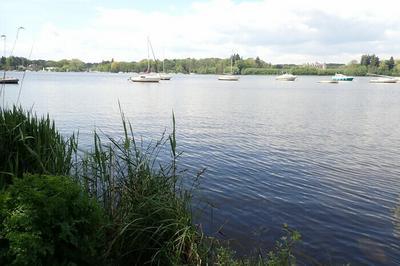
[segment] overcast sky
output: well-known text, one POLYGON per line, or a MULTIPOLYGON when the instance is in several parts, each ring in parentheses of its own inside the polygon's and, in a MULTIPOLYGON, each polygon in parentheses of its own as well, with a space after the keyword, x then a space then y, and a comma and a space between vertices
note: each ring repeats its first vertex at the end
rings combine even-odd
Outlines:
POLYGON ((21 32, 13 55, 27 57, 34 42, 32 58, 51 59, 78 58, 88 62, 96 62, 113 58, 120 61, 140 60, 147 56, 146 37, 150 36, 157 58, 180 58, 229 57, 232 51, 246 57, 259 57, 268 62, 277 63, 338 62, 346 63, 366 53, 374 53, 383 58, 393 57, 400 58, 400 0, 336 0, 332 1, 316 0, 263 0, 255 1, 221 0, 189 1, 180 0, 156 1, 115 0, 111 1, 78 0, 0 0, 0 34, 7 34, 7 53, 9 54, 19 25, 26 28, 21 32))

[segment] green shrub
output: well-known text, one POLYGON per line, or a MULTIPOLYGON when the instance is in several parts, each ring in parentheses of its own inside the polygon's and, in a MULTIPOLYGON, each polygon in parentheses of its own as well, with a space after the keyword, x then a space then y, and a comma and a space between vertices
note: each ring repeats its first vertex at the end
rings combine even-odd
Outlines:
POLYGON ((103 244, 103 233, 104 218, 101 208, 83 192, 79 185, 67 177, 28 175, 21 179, 16 179, 0 196, 0 265, 86 265, 93 264, 99 261, 101 248, 103 244))
POLYGON ((73 136, 68 139, 64 139, 56 129, 54 123, 48 117, 38 118, 30 112, 14 106, 12 109, 0 109, 0 189, 9 184, 13 176, 21 177, 25 172, 34 173, 43 173, 57 175, 67 175, 71 169, 72 163, 72 156, 75 146, 75 138, 73 136))

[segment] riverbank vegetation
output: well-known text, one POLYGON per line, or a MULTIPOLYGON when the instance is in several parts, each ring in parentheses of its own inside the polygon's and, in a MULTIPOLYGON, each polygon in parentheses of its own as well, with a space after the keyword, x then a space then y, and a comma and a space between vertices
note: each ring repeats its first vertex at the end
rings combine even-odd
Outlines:
POLYGON ((77 138, 61 136, 48 116, 40 118, 28 111, 15 107, 11 109, 0 109, 0 193, 0 265, 294 265, 293 245, 301 239, 299 233, 284 226, 284 235, 270 251, 260 252, 255 258, 236 258, 227 245, 204 235, 199 226, 193 223, 192 194, 199 181, 200 174, 190 177, 179 166, 180 153, 177 146, 175 123, 174 117, 171 134, 162 136, 155 144, 146 145, 136 140, 132 128, 121 111, 123 134, 119 140, 93 133, 93 149, 86 151, 79 149, 77 138), (170 160, 159 160, 157 155, 169 148, 170 160))
MULTIPOLYGON (((291 64, 273 64, 265 62, 258 57, 244 59, 238 53, 232 56, 234 66, 232 71, 236 74, 248 75, 250 74, 259 75, 274 75, 288 72, 297 75, 332 75, 336 73, 358 76, 366 76, 368 73, 386 75, 400 75, 400 60, 395 60, 392 56, 388 59, 384 60, 375 55, 363 55, 360 59, 360 61, 354 60, 346 64, 336 64, 312 63, 299 65, 291 64)), ((0 61, 0 69, 17 70, 47 71, 68 72, 96 71, 103 72, 142 72, 147 70, 147 60, 143 60, 136 62, 118 62, 112 59, 109 61, 103 61, 99 63, 86 63, 78 59, 54 61, 50 60, 31 60, 21 57, 2 57, 0 61)), ((166 72, 178 73, 219 74, 231 72, 230 63, 230 58, 223 59, 217 58, 210 58, 200 59, 189 58, 185 59, 166 59, 164 62, 166 72)), ((151 60, 151 71, 157 72, 161 71, 162 62, 158 60, 151 60)))

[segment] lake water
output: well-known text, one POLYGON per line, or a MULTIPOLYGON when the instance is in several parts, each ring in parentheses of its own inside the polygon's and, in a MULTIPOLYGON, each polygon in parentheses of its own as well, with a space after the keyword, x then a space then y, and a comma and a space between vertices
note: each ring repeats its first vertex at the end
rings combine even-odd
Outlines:
MULTIPOLYGON (((300 77, 296 82, 278 82, 271 76, 242 76, 239 82, 216 81, 216 76, 178 75, 171 80, 155 84, 129 83, 127 74, 73 73, 30 73, 26 74, 20 102, 40 114, 49 112, 60 130, 66 135, 79 130, 81 144, 88 148, 92 142, 91 135, 95 127, 112 136, 121 135, 121 127, 118 100, 138 135, 148 139, 157 139, 165 129, 170 129, 172 109, 176 115, 178 148, 185 153, 180 162, 191 171, 206 168, 198 196, 211 204, 198 220, 205 232, 223 239, 232 239, 232 245, 243 255, 257 248, 269 248, 282 233, 280 228, 284 222, 302 232, 303 241, 296 250, 300 263, 312 264, 307 255, 325 264, 339 264, 400 265, 400 84, 368 84, 369 78, 357 78, 352 82, 336 84, 320 84, 316 82, 327 77, 300 77)), ((9 106, 17 98, 18 86, 6 85, 6 100, 9 106)), ((22 73, 12 73, 18 77, 22 73)))

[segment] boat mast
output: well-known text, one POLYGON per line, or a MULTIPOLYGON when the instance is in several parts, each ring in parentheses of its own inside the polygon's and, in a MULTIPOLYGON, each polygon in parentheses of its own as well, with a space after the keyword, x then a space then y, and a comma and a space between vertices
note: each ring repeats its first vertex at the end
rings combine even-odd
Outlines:
POLYGON ((147 61, 148 65, 147 68, 146 73, 149 73, 150 71, 150 50, 149 43, 150 41, 148 37, 147 39, 147 51, 148 49, 147 53, 148 51, 147 56, 147 61))
POLYGON ((148 39, 148 43, 150 48, 152 52, 153 57, 155 64, 157 74, 158 72, 158 66, 157 61, 155 56, 153 47, 150 41, 150 39, 148 39))
POLYGON ((233 74, 233 55, 231 55, 231 74, 233 74))

